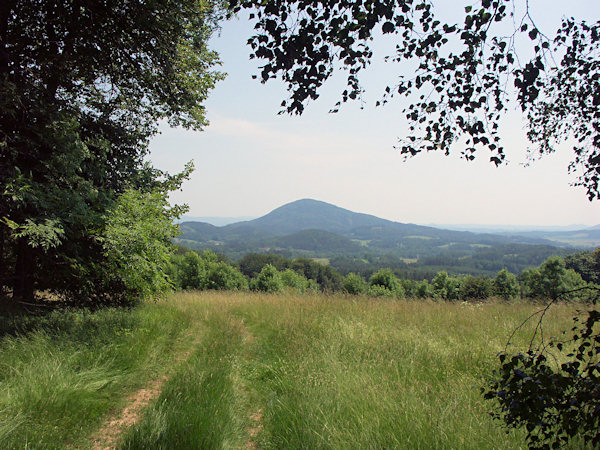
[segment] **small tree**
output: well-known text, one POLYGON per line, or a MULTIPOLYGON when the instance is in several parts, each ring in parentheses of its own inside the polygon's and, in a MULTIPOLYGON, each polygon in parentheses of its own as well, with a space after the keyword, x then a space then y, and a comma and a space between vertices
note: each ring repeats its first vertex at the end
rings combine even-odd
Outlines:
POLYGON ((206 289, 221 290, 243 290, 248 288, 248 284, 246 278, 242 275, 240 271, 225 262, 217 262, 211 261, 206 263, 206 277, 204 282, 202 288, 206 289))
POLYGON ((372 275, 369 281, 369 295, 378 296, 387 295, 384 290, 389 290, 390 296, 399 297, 404 297, 405 294, 399 279, 394 274, 390 269, 381 269, 372 275))
POLYGON ((290 290, 294 291, 298 293, 305 293, 309 285, 308 280, 303 276, 299 274, 291 269, 286 269, 280 273, 280 277, 283 287, 290 290))
POLYGON ((434 297, 434 293, 432 287, 427 280, 423 280, 419 282, 418 282, 415 287, 415 297, 423 299, 428 298, 432 298, 434 297))
POLYGON ((494 295, 505 300, 510 300, 518 296, 519 292, 519 285, 516 276, 505 269, 501 269, 495 277, 492 282, 492 291, 494 295))
POLYGON ((181 257, 178 273, 178 284, 180 288, 185 290, 190 289, 203 289, 206 281, 206 265, 204 261, 197 252, 190 251, 181 257))
POLYGON ((361 276, 352 272, 351 272, 345 277, 343 287, 344 291, 352 295, 362 295, 366 293, 368 289, 368 284, 365 279, 361 276))
POLYGON ((431 286, 433 292, 434 298, 442 299, 448 301, 457 300, 459 293, 459 282, 456 278, 450 277, 446 271, 441 271, 432 279, 431 286))
POLYGON ((541 264, 539 268, 534 268, 523 271, 519 278, 521 282, 521 292, 524 297, 555 300, 565 292, 570 291, 585 286, 585 283, 579 274, 570 269, 565 269, 565 263, 563 259, 555 256, 549 258, 541 264))
POLYGON ((463 300, 483 300, 489 298, 492 293, 492 283, 490 279, 486 277, 476 277, 471 275, 467 275, 459 280, 459 298, 463 300))
POLYGON ((280 292, 283 288, 283 283, 280 274, 275 267, 270 264, 266 264, 263 268, 257 277, 258 278, 253 279, 251 285, 251 289, 257 291, 269 293, 275 293, 280 292))

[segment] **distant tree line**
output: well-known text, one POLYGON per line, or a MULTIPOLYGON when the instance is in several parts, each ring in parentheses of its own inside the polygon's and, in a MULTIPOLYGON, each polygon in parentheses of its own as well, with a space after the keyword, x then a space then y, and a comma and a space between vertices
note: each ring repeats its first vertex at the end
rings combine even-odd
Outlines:
MULTIPOLYGON (((248 254, 237 263, 228 260, 225 256, 206 250, 201 253, 181 249, 171 258, 168 275, 176 289, 250 290, 273 293, 288 291, 299 293, 314 292, 341 293, 374 297, 423 299, 428 298, 446 301, 480 301, 492 297, 508 300, 519 298, 544 300, 558 298, 562 292, 573 290, 595 283, 600 275, 600 250, 572 255, 566 260, 557 256, 550 257, 538 267, 527 269, 517 276, 505 269, 498 271, 495 277, 467 275, 452 276, 442 269, 430 279, 416 280, 400 277, 389 268, 378 269, 368 277, 350 271, 345 277, 332 267, 307 258, 289 259, 277 254, 248 254)), ((585 301, 585 290, 575 300, 585 301)))

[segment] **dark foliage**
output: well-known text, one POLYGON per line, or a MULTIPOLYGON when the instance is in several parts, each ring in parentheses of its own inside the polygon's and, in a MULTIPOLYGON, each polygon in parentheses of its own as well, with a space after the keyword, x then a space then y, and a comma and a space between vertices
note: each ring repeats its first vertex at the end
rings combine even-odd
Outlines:
POLYGON ((301 114, 309 101, 316 99, 323 84, 340 68, 347 72, 347 86, 334 110, 347 100, 362 100, 361 75, 373 56, 369 41, 379 32, 397 36, 396 51, 386 59, 399 65, 397 81, 385 88, 381 103, 386 103, 395 95, 409 98, 404 114, 410 125, 410 134, 400 142, 400 152, 410 157, 424 151, 441 151, 449 155, 452 144, 458 141, 464 143, 463 157, 472 160, 479 148, 491 152, 490 161, 499 166, 505 159, 499 124, 511 100, 510 84, 514 86, 518 103, 528 121, 528 137, 540 155, 552 152, 556 144, 567 138, 575 138, 574 158, 569 170, 580 171, 577 184, 586 187, 589 200, 600 197, 600 22, 590 24, 573 18, 563 18, 559 29, 549 31, 538 28, 527 3, 514 0, 482 0, 476 5, 466 7, 457 24, 438 19, 434 2, 427 0, 347 0, 332 2, 328 0, 239 0, 230 2, 233 10, 249 9, 257 32, 249 41, 252 57, 264 61, 259 77, 263 83, 273 78, 281 78, 291 95, 282 104, 282 112, 301 114), (512 27, 515 32, 507 32, 506 26, 512 27))
POLYGON ((35 291, 43 290, 91 301, 94 296, 119 296, 119 284, 112 281, 114 274, 107 265, 102 240, 108 212, 120 194, 131 187, 146 193, 161 187, 161 173, 143 164, 149 139, 156 131, 158 119, 165 119, 176 125, 201 128, 205 122, 202 102, 221 75, 211 70, 218 58, 206 48, 206 41, 215 25, 213 5, 194 2, 162 0, 151 2, 99 2, 28 0, 4 0, 0 7, 0 290, 11 290, 14 299, 33 299, 35 291))
MULTIPOLYGON (((492 416, 503 420, 508 427, 525 428, 530 448, 560 448, 579 440, 596 447, 600 446, 600 310, 591 307, 581 318, 575 317, 575 325, 569 334, 565 333, 562 339, 553 339, 547 343, 542 342, 537 348, 533 348, 533 341, 538 333, 543 333, 543 318, 552 302, 539 312, 540 318, 529 349, 526 353, 508 354, 506 350, 499 355, 500 367, 483 391, 485 398, 497 402, 497 408, 492 416)), ((566 292, 560 297, 567 298, 574 292, 566 292)), ((598 300, 599 289, 594 287, 598 300)))
POLYGON ((564 258, 567 269, 572 269, 579 273, 584 280, 591 283, 600 284, 600 248, 593 251, 585 251, 571 255, 564 256, 564 258))

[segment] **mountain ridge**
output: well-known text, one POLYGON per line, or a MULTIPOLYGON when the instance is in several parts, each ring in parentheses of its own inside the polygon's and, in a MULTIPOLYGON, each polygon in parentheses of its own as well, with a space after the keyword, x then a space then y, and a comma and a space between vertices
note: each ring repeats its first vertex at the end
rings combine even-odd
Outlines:
POLYGON ((319 230, 331 233, 360 244, 355 250, 395 253, 403 257, 412 258, 439 253, 449 249, 469 252, 476 247, 512 244, 533 244, 561 246, 555 242, 534 236, 515 236, 511 235, 448 230, 428 226, 391 221, 367 214, 354 212, 322 201, 311 199, 301 199, 283 205, 256 219, 238 222, 219 227, 200 222, 185 222, 181 224, 181 240, 186 241, 198 242, 200 247, 220 246, 220 250, 226 251, 234 248, 236 252, 265 248, 274 248, 294 250, 304 250, 308 248, 322 256, 330 253, 335 254, 335 249, 344 248, 348 251, 354 247, 347 242, 322 233, 324 247, 319 249, 315 242, 319 230), (301 232, 306 232, 289 240, 280 238, 301 232), (302 242, 302 236, 307 240, 302 242), (328 247, 327 242, 333 245, 328 247))

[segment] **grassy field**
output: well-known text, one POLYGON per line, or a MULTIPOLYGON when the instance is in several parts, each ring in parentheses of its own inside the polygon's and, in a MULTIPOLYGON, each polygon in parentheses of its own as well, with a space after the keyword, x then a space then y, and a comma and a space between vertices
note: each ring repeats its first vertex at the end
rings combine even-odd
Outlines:
MULTIPOLYGON (((266 296, 251 293, 181 293, 131 310, 55 312, 42 318, 3 318, 0 346, 0 448, 102 448, 99 430, 129 404, 134 393, 160 379, 160 394, 151 400, 138 421, 118 435, 118 448, 525 448, 522 433, 507 432, 490 419, 479 391, 483 378, 491 372, 496 353, 503 348, 510 333, 537 308, 526 304, 453 304, 316 296, 266 296)), ((548 337, 569 326, 574 307, 560 305, 552 309, 546 320, 545 333, 548 337)), ((532 328, 527 326, 513 341, 521 347, 528 343, 532 328)))

